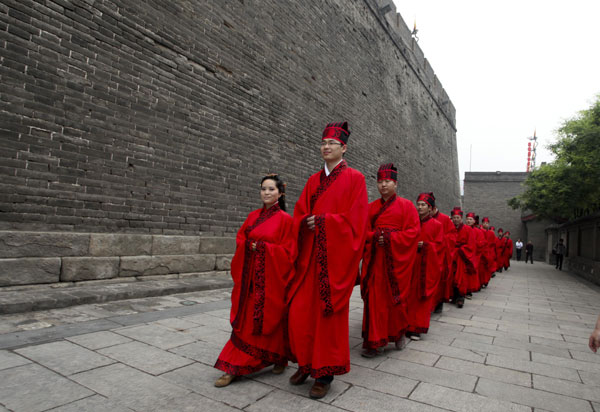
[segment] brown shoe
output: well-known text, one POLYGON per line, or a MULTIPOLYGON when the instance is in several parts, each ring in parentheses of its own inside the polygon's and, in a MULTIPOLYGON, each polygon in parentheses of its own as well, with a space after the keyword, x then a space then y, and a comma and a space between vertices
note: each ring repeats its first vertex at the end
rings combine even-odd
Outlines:
POLYGON ((272 373, 277 375, 281 374, 285 371, 286 365, 274 365, 273 370, 272 368, 272 373))
POLYGON ((217 387, 224 387, 229 385, 236 377, 235 375, 225 374, 219 378, 215 381, 214 386, 217 387))
POLYGON ((315 381, 309 392, 309 396, 314 399, 318 399, 322 398, 327 395, 328 392, 330 388, 330 384, 326 383, 322 383, 317 381, 315 381))
POLYGON ((309 374, 303 373, 302 374, 301 369, 298 369, 289 379, 290 384, 295 385, 299 385, 303 384, 306 380, 308 378, 309 374))

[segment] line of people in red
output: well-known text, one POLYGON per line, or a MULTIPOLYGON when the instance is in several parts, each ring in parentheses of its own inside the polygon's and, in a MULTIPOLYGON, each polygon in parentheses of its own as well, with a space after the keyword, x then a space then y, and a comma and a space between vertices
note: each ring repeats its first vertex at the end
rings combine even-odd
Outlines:
POLYGON ((302 385, 310 375, 315 380, 309 392, 311 398, 321 398, 327 394, 334 376, 350 372, 349 329, 349 300, 355 285, 359 284, 364 302, 363 321, 363 357, 377 356, 388 343, 394 342, 398 350, 403 348, 406 335, 416 340, 428 330, 432 311, 441 313, 443 302, 453 302, 459 307, 464 306, 464 298, 486 286, 497 270, 508 269, 513 246, 507 234, 496 236, 485 217, 480 227, 477 216, 469 212, 464 225, 462 209, 455 207, 450 218, 437 210, 433 193, 422 193, 415 204, 396 195, 398 172, 392 163, 381 165, 377 175, 377 185, 381 198, 369 204, 364 176, 348 166, 344 158, 350 133, 347 122, 329 123, 323 132, 320 149, 324 167, 309 178, 291 216, 285 212, 285 185, 278 175, 266 175, 261 182, 262 208, 251 212, 236 236, 237 248, 231 264, 231 274, 234 281, 230 319, 233 330, 214 367, 226 372, 214 383, 218 387, 227 386, 237 378, 273 365, 273 373, 283 373, 288 361, 298 363, 298 369, 289 379, 291 385, 302 385))

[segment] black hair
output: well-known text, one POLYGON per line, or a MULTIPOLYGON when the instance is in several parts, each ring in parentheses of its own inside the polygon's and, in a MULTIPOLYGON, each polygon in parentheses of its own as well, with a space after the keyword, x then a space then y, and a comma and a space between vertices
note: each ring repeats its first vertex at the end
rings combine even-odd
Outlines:
POLYGON ((285 190, 286 184, 280 179, 279 175, 275 174, 271 174, 263 177, 261 181, 261 185, 262 187, 262 183, 266 180, 273 180, 276 184, 276 186, 278 190, 281 195, 278 200, 279 208, 280 206, 281 210, 286 211, 285 196, 285 190))

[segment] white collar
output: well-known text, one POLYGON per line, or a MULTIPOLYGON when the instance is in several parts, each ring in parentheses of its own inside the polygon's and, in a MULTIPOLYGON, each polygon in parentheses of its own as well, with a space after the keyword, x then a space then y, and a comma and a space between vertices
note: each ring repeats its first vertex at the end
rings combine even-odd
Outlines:
MULTIPOLYGON (((330 176, 328 175, 332 172, 330 172, 327 166, 327 164, 325 161, 324 168, 324 169, 326 176, 330 176)), ((333 167, 332 171, 338 165, 342 162, 343 158, 333 167)))

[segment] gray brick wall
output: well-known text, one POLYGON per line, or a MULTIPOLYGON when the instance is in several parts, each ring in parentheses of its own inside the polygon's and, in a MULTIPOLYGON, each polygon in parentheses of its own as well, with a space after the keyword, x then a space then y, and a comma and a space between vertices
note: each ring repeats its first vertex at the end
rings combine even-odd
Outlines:
MULTIPOLYGON (((513 242, 520 238, 526 243, 527 233, 521 220, 521 210, 513 210, 506 202, 524 191, 522 184, 528 175, 524 172, 465 172, 463 209, 467 212, 474 212, 481 217, 489 216, 492 225, 497 229, 510 230, 513 242)), ((516 251, 513 256, 516 258, 516 251)))
POLYGON ((0 0, 0 229, 175 234, 233 235, 249 211, 259 206, 258 182, 266 172, 280 172, 288 182, 290 211, 308 176, 321 166, 317 146, 323 126, 329 121, 348 120, 352 130, 347 161, 367 176, 371 200, 377 196, 374 181, 378 163, 393 161, 400 165, 400 194, 413 200, 420 191, 434 190, 442 208, 459 203, 454 107, 398 14, 381 15, 375 0, 246 1, 242 0, 204 1, 39 0, 0 0))

